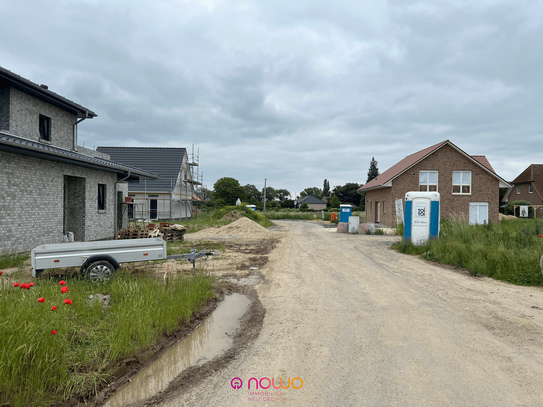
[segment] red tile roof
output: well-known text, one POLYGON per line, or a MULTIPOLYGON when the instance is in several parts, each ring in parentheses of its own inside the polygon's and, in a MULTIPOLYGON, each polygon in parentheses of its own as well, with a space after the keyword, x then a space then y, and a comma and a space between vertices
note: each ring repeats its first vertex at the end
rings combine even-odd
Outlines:
POLYGON ((448 144, 461 153, 470 158, 487 169, 498 178, 504 182, 506 182, 496 174, 493 168, 485 156, 481 155, 470 156, 451 142, 448 140, 434 145, 408 156, 393 166, 388 169, 377 177, 358 189, 359 191, 363 191, 376 188, 383 187, 389 182, 419 162, 445 145, 448 144))

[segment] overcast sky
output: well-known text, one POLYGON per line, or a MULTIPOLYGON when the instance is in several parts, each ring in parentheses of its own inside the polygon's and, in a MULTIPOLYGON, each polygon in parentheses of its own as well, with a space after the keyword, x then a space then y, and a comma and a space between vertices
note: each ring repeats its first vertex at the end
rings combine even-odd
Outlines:
POLYGON ((322 187, 325 177, 333 187, 350 182, 365 183, 370 160, 375 155, 381 173, 407 155, 447 139, 469 154, 485 154, 499 175, 510 181, 531 163, 543 163, 543 1, 515 1, 306 0, 242 1, 224 0, 158 0, 70 1, 4 0, 0 2, 0 65, 93 110, 99 117, 81 123, 79 130, 80 144, 87 146, 167 146, 200 148, 200 169, 209 188, 221 177, 235 177, 241 185, 252 184, 262 189, 265 177, 269 186, 297 193, 310 186, 322 187))

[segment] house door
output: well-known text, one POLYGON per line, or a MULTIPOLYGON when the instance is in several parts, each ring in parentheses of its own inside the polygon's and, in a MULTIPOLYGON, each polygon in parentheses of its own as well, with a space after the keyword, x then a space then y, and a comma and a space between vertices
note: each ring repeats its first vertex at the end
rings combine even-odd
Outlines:
POLYGON ((376 202, 375 205, 375 211, 376 223, 380 223, 380 202, 376 202))
POLYGON ((471 202, 469 205, 469 222, 471 225, 480 224, 488 224, 488 202, 471 202))
POLYGON ((155 220, 157 219, 157 200, 155 199, 151 199, 150 202, 150 219, 155 220))

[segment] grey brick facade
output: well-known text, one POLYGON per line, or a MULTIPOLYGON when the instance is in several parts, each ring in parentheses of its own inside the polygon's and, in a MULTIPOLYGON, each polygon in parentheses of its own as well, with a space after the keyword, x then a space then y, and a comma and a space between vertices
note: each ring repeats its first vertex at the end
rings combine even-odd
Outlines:
POLYGON ((41 244, 62 242, 64 232, 71 231, 75 233, 76 240, 92 240, 109 239, 114 236, 115 183, 118 177, 114 173, 78 167, 67 164, 38 159, 0 151, 0 230, 4 231, 0 244, 0 254, 7 251, 16 252, 27 251, 41 244), (106 211, 98 211, 97 191, 99 183, 106 184, 106 211))
POLYGON ((77 116, 37 98, 27 94, 12 87, 10 90, 10 119, 9 132, 14 135, 36 141, 41 142, 39 131, 39 118, 40 114, 51 118, 51 144, 67 150, 74 150, 73 138, 74 126, 77 120, 77 116))

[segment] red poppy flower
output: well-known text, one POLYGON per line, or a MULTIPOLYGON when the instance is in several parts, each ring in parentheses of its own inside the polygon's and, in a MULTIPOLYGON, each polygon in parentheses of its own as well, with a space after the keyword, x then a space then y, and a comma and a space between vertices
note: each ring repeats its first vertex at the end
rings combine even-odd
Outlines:
POLYGON ((51 333, 51 335, 56 335, 57 333, 57 331, 56 330, 52 330, 51 333))
POLYGON ((66 282, 63 280, 62 279, 59 283, 59 285, 66 285, 66 282))
POLYGON ((67 292, 68 290, 69 292, 69 288, 66 286, 64 287, 63 288, 62 286, 61 291, 63 294, 67 292))
POLYGON ((35 284, 36 283, 32 282, 29 284, 31 287, 35 285, 35 284))
POLYGON ((56 306, 52 306, 51 309, 53 311, 57 310, 57 307, 56 306))
POLYGON ((14 287, 18 287, 20 284, 21 283, 15 282, 14 285, 14 287))
POLYGON ((539 234, 539 237, 543 237, 543 235, 541 234, 539 234))
POLYGON ((68 298, 64 300, 64 303, 70 305, 72 304, 72 300, 68 298))
POLYGON ((0 271, 0 275, 4 274, 2 273, 4 272, 0 271))
POLYGON ((45 301, 46 300, 42 297, 40 297, 39 299, 38 297, 38 302, 44 303, 45 301))
POLYGON ((24 283, 19 286, 23 289, 30 289, 31 286, 29 284, 25 283, 24 283))

